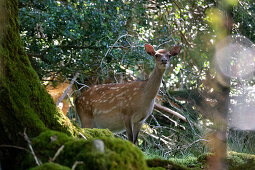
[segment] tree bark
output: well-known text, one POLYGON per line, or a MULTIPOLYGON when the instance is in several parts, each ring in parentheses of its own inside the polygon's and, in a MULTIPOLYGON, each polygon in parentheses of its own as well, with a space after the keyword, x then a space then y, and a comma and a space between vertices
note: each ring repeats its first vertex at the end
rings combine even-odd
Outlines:
MULTIPOLYGON (((209 170, 223 170, 228 168, 226 164, 227 148, 227 127, 228 121, 229 103, 230 85, 231 77, 227 76, 219 69, 217 64, 215 64, 216 76, 216 81, 214 85, 215 92, 219 94, 217 99, 218 103, 218 107, 214 110, 215 114, 215 119, 214 121, 216 129, 215 128, 216 132, 212 134, 210 142, 210 146, 214 154, 209 161, 210 166, 209 170)), ((229 2, 221 0, 223 1, 218 1, 217 6, 224 14, 223 25, 218 27, 221 29, 221 33, 226 36, 219 36, 218 41, 219 42, 223 41, 227 37, 232 34, 233 21, 233 6, 229 2)), ((223 48, 222 46, 217 48, 223 48)), ((228 65, 228 66, 230 70, 230 65, 228 65)))
POLYGON ((25 129, 29 137, 37 136, 39 133, 47 129, 52 129, 64 132, 71 135, 75 135, 78 134, 78 130, 73 126, 67 118, 58 111, 52 99, 40 82, 38 76, 31 66, 29 60, 22 47, 22 44, 19 33, 18 18, 18 0, 1 0, 0 3, 0 66, 0 140, 0 158, 2 169, 18 169, 23 156, 27 152, 20 148, 26 148, 27 144, 22 135, 25 129))

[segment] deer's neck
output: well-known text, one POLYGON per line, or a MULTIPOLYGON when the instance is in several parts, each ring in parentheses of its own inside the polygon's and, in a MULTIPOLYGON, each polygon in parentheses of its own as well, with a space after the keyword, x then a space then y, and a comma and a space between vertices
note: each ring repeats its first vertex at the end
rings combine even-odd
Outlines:
POLYGON ((159 69, 156 67, 155 67, 149 78, 146 82, 144 90, 145 101, 151 102, 156 96, 159 90, 161 82, 162 82, 163 75, 165 71, 166 70, 159 69))

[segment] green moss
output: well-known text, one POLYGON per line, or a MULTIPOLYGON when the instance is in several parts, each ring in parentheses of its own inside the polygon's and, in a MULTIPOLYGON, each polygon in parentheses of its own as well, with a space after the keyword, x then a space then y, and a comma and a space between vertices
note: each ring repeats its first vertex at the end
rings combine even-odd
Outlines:
POLYGON ((166 169, 177 170, 185 170, 189 169, 185 167, 177 164, 171 161, 167 160, 157 159, 157 158, 155 159, 151 159, 147 160, 147 165, 150 167, 161 167, 166 169))
POLYGON ((151 167, 153 168, 149 168, 149 170, 167 170, 165 168, 159 167, 151 167))
POLYGON ((88 128, 84 128, 83 131, 85 135, 88 139, 95 138, 106 137, 113 138, 114 136, 112 132, 107 129, 95 129, 97 128, 92 129, 88 128))
POLYGON ((247 170, 251 169, 249 170, 255 169, 255 155, 248 154, 242 153, 233 152, 229 152, 227 158, 227 160, 229 167, 230 170, 236 170, 243 169, 247 170))
POLYGON ((179 158, 172 158, 169 160, 177 164, 190 168, 201 168, 203 167, 201 163, 197 161, 197 158, 192 156, 188 157, 186 157, 181 159, 179 158))
POLYGON ((235 167, 230 167, 229 170, 254 170, 255 168, 255 162, 249 162, 235 167))
POLYGON ((210 158, 211 157, 215 154, 209 153, 207 153, 205 154, 200 155, 197 159, 197 161, 203 164, 206 164, 207 162, 210 158))
MULTIPOLYGON (((250 169, 254 169, 255 167, 255 155, 246 154, 244 153, 228 152, 227 159, 226 157, 226 162, 228 166, 229 170, 250 169)), ((204 154, 198 157, 197 161, 203 165, 203 167, 207 167, 207 165, 206 164, 210 157, 214 155, 211 153, 206 153, 208 154, 204 154)))
POLYGON ((56 163, 48 162, 50 163, 44 163, 43 165, 39 166, 29 169, 30 170, 71 170, 71 169, 65 166, 60 165, 56 163))
MULTIPOLYGON (((142 152, 134 145, 128 141, 111 137, 97 136, 104 142, 104 146, 105 152, 103 153, 98 151, 95 147, 93 143, 94 139, 85 140, 82 138, 74 138, 67 135, 63 133, 54 131, 45 131, 31 141, 36 154, 42 162, 48 162, 49 158, 53 158, 58 149, 64 144, 64 148, 55 160, 55 162, 68 167, 71 168, 76 161, 81 161, 84 163, 78 165, 75 169, 98 169, 96 170, 105 169, 135 169, 139 170, 148 169, 142 152)), ((30 165, 35 163, 34 162, 32 155, 28 155, 25 160, 23 164, 22 169, 27 169, 30 165)), ((99 130, 96 131, 99 132, 99 130)))

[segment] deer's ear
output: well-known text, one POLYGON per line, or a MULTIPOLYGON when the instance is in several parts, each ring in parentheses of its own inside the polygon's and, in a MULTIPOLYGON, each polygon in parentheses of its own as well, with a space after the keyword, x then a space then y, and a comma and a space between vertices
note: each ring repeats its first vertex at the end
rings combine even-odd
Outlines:
POLYGON ((179 45, 175 46, 171 49, 170 54, 171 56, 175 56, 179 54, 181 49, 181 47, 182 46, 179 45))
POLYGON ((154 56, 155 56, 155 52, 156 53, 153 46, 149 44, 145 44, 145 50, 149 55, 154 56))

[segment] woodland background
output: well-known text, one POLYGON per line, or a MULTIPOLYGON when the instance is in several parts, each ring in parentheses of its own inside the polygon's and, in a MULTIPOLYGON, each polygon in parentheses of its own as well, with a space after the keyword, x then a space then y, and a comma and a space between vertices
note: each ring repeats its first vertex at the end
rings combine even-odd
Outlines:
MULTIPOLYGON (((222 129, 227 135, 227 150, 255 154, 255 141, 254 125, 248 121, 245 127, 237 125, 241 123, 235 119, 249 116, 253 120, 255 109, 255 81, 254 77, 255 71, 254 59, 255 25, 255 3, 251 0, 227 0, 223 1, 207 0, 192 1, 188 0, 169 0, 165 1, 157 0, 138 0, 134 1, 124 0, 106 0, 78 1, 66 0, 59 1, 51 0, 40 1, 36 0, 18 0, 19 28, 22 44, 32 66, 38 75, 40 81, 49 91, 54 88, 62 94, 76 73, 80 73, 74 84, 73 89, 64 101, 70 105, 67 115, 71 120, 79 123, 73 104, 73 100, 81 91, 94 84, 111 83, 122 83, 134 80, 144 80, 148 77, 154 66, 154 59, 144 51, 144 43, 151 43, 156 49, 163 48, 170 48, 176 44, 182 45, 182 52, 176 57, 171 60, 171 66, 166 72, 157 100, 160 104, 185 116, 187 123, 163 111, 155 109, 152 115, 147 120, 139 137, 139 147, 145 154, 147 158, 159 157, 164 159, 175 158, 197 157, 202 154, 209 152, 210 133, 222 129), (225 51, 219 50, 219 44, 230 37, 233 37, 232 44, 241 46, 231 46, 225 51), (226 61, 224 57, 217 61, 218 50, 231 59, 226 61), (230 71, 223 72, 225 67, 231 67, 230 71), (243 50, 251 53, 237 53, 243 50), (238 56, 245 56, 238 60, 238 56)), ((119 134, 118 137, 126 138, 124 134, 119 134)))

